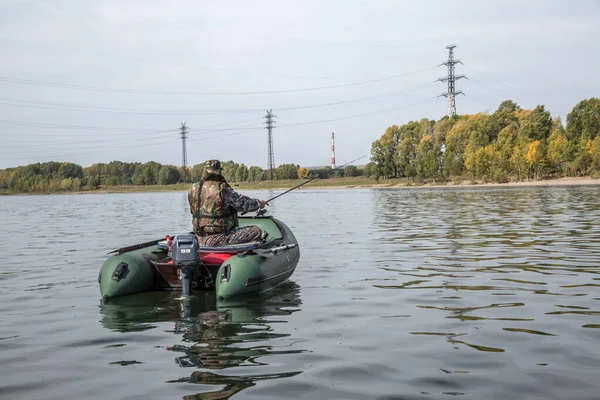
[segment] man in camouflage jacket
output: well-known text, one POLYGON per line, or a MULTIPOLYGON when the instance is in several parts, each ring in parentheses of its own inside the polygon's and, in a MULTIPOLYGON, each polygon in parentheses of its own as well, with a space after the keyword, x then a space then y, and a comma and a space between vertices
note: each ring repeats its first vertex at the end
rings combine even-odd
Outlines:
POLYGON ((230 187, 221 173, 221 163, 217 160, 206 160, 200 182, 194 183, 188 193, 188 199, 190 206, 190 211, 193 216, 193 229, 198 238, 199 244, 207 246, 219 246, 249 242, 262 239, 262 232, 259 226, 236 227, 238 221, 237 212, 246 213, 261 209, 268 205, 265 201, 251 198, 237 193, 230 187))

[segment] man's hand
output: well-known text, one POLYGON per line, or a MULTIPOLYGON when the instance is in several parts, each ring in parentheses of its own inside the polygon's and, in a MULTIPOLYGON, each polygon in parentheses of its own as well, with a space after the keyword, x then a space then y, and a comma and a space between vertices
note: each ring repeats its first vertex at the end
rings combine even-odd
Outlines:
POLYGON ((260 210, 261 208, 262 210, 265 206, 269 205, 267 201, 262 200, 258 200, 260 210))

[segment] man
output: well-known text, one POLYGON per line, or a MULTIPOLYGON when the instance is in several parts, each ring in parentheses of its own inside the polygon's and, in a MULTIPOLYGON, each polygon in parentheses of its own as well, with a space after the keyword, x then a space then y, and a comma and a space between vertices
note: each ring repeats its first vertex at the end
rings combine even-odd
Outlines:
POLYGON ((268 205, 266 201, 255 199, 236 193, 228 184, 222 174, 221 164, 219 160, 207 160, 204 165, 202 176, 200 182, 194 183, 188 193, 188 199, 190 206, 190 211, 193 216, 193 229, 198 238, 199 244, 206 246, 221 246, 256 241, 262 238, 262 230, 256 225, 236 228, 238 221, 237 212, 247 213, 261 209, 268 205))

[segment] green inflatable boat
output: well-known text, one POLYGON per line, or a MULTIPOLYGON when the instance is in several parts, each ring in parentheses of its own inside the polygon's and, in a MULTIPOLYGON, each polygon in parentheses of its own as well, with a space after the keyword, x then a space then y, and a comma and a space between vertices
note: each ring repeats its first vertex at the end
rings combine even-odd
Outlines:
POLYGON ((98 278, 102 300, 107 301, 116 297, 154 290, 180 290, 183 298, 191 295, 194 290, 214 290, 217 301, 228 300, 239 295, 265 292, 284 282, 293 274, 300 257, 300 251, 296 238, 287 225, 271 216, 258 215, 254 216, 239 216, 238 226, 259 225, 263 232, 263 241, 219 247, 207 247, 198 245, 196 237, 190 233, 180 234, 173 237, 166 236, 164 240, 152 241, 115 250, 102 266, 98 278))

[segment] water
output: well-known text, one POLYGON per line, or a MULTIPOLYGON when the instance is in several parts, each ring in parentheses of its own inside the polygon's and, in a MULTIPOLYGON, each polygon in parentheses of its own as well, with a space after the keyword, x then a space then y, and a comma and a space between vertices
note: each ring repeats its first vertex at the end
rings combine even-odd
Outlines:
MULTIPOLYGON (((2 260, 0 264, 0 397, 13 399, 222 399, 294 398, 315 399, 446 399, 452 396, 475 399, 599 399, 600 344, 600 187, 531 188, 370 190, 296 190, 273 202, 270 213, 290 225, 301 245, 301 260, 290 282, 271 293, 219 308, 209 292, 183 304, 174 293, 146 293, 101 307, 96 277, 108 250, 189 230, 191 225, 185 192, 0 197, 2 260)), ((265 199, 280 191, 247 192, 265 199)))

